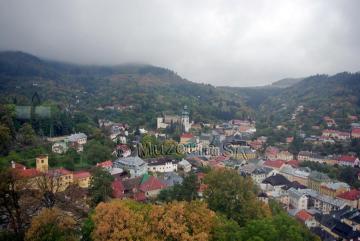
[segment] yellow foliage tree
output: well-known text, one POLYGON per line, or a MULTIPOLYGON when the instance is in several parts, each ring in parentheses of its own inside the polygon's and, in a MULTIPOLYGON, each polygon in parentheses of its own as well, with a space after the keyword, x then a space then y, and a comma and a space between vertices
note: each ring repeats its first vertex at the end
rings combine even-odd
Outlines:
POLYGON ((74 241, 78 240, 78 236, 76 230, 76 222, 73 218, 57 208, 44 208, 39 214, 39 215, 33 218, 30 227, 26 233, 25 240, 28 241, 46 241, 50 240, 55 241, 74 241))
POLYGON ((147 205, 136 203, 132 201, 123 201, 115 200, 109 203, 102 203, 98 205, 92 218, 94 225, 94 229, 92 232, 92 237, 94 241, 103 241, 107 240, 111 241, 120 240, 172 240, 203 241, 211 239, 211 232, 215 224, 215 213, 208 209, 204 203, 200 202, 180 202, 170 203, 162 206, 152 205, 147 205))

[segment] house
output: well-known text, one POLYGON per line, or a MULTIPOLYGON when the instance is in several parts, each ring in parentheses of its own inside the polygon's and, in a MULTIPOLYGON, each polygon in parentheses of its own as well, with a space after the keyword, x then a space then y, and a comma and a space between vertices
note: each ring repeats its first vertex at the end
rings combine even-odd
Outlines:
POLYGON ((346 183, 342 182, 329 182, 327 183, 322 183, 320 186, 320 192, 321 194, 333 197, 335 197, 342 193, 346 192, 350 190, 350 186, 346 183))
POLYGON ((272 171, 272 169, 271 168, 263 167, 257 167, 250 173, 251 177, 255 183, 259 184, 263 182, 269 175, 272 171))
POLYGON ((112 161, 108 160, 107 161, 101 162, 96 164, 97 167, 105 168, 105 169, 109 170, 111 169, 113 165, 112 161))
POLYGON ((359 139, 360 137, 360 128, 353 128, 351 131, 351 138, 354 139, 359 139))
POLYGON ((290 181, 295 181, 301 184, 302 185, 307 186, 308 184, 308 178, 310 174, 309 170, 308 170, 304 168, 303 169, 295 168, 289 165, 286 165, 281 168, 279 173, 284 176, 290 181))
POLYGON ((63 154, 67 152, 68 148, 68 146, 66 142, 64 141, 60 141, 62 142, 55 142, 52 146, 52 152, 59 154, 63 154))
POLYGON ((70 143, 77 143, 79 145, 85 145, 87 142, 87 138, 86 134, 82 133, 74 133, 76 134, 71 134, 71 135, 67 137, 67 141, 70 143))
POLYGON ((291 188, 287 190, 289 198, 289 205, 291 209, 297 209, 299 210, 306 209, 304 210, 308 209, 308 197, 302 192, 301 192, 294 188, 291 188))
POLYGON ((359 166, 359 159, 357 157, 348 155, 343 155, 339 157, 337 161, 337 164, 343 166, 350 166, 352 167, 359 166))
POLYGON ((277 154, 279 153, 279 149, 278 148, 269 146, 269 147, 266 148, 265 153, 265 157, 270 160, 276 160, 277 158, 277 154))
POLYGON ((127 157, 131 155, 131 149, 127 146, 129 145, 123 144, 118 144, 115 148, 112 154, 117 157, 127 157))
POLYGON ((270 193, 270 196, 277 197, 281 195, 283 191, 282 187, 291 187, 291 182, 283 176, 279 174, 278 174, 265 178, 260 186, 262 190, 268 192, 268 196, 270 193))
POLYGON ((264 162, 263 166, 271 168, 278 171, 283 167, 286 165, 284 161, 280 160, 268 160, 264 162))
POLYGON ((308 188, 309 188, 316 191, 320 193, 321 191, 321 184, 330 182, 331 181, 329 177, 325 174, 316 171, 312 171, 314 172, 311 172, 308 178, 308 188))
POLYGON ((347 204, 345 201, 335 198, 329 196, 323 195, 316 191, 311 189, 300 189, 302 190, 298 190, 303 193, 309 197, 308 207, 309 209, 313 208, 322 212, 323 213, 329 213, 330 211, 337 210, 344 208, 347 204))
POLYGON ((337 194, 337 198, 342 200, 346 202, 351 207, 359 209, 360 207, 360 190, 352 189, 352 190, 342 193, 338 195, 337 194))
POLYGON ((335 120, 328 116, 326 116, 323 118, 327 126, 330 127, 336 126, 336 124, 335 120))
POLYGON ((277 155, 277 159, 288 161, 292 160, 294 159, 294 155, 288 151, 280 151, 277 155))
POLYGON ((153 176, 147 175, 149 174, 144 174, 140 183, 139 190, 143 192, 147 198, 154 198, 159 194, 162 189, 166 188, 166 184, 160 181, 160 180, 153 176))
POLYGON ((192 167, 192 166, 187 160, 183 159, 178 163, 178 168, 184 171, 185 172, 190 172, 192 167))
POLYGON ((183 178, 176 173, 174 172, 165 172, 167 173, 163 173, 163 175, 159 175, 158 177, 160 181, 164 183, 167 187, 171 187, 175 185, 176 184, 182 184, 183 180, 183 178))
POLYGON ((180 144, 188 144, 188 142, 192 140, 194 137, 191 133, 183 133, 180 137, 180 144))
POLYGON ((326 158, 318 153, 311 152, 307 151, 300 151, 297 158, 300 162, 304 161, 308 161, 320 163, 324 163, 326 162, 326 158))
POLYGON ((67 187, 73 183, 74 183, 73 174, 72 172, 64 168, 55 168, 57 169, 52 169, 47 172, 46 175, 49 179, 50 177, 57 186, 57 191, 64 191, 67 187))
POLYGON ((73 173, 73 177, 74 183, 76 183, 79 187, 84 188, 88 188, 90 186, 90 182, 91 176, 90 172, 86 171, 78 171, 73 173))
POLYGON ((148 169, 148 167, 147 163, 143 161, 140 157, 136 156, 135 157, 131 157, 119 158, 118 159, 114 161, 113 166, 124 170, 129 172, 131 177, 136 177, 141 176, 147 173, 148 169))
POLYGON ((307 211, 305 210, 300 210, 300 211, 296 213, 295 217, 307 227, 309 228, 316 227, 317 225, 317 223, 315 217, 307 211))
POLYGON ((177 165, 178 161, 175 160, 167 157, 158 157, 160 158, 156 158, 146 159, 145 162, 147 163, 148 171, 153 172, 173 172, 177 171, 177 165))

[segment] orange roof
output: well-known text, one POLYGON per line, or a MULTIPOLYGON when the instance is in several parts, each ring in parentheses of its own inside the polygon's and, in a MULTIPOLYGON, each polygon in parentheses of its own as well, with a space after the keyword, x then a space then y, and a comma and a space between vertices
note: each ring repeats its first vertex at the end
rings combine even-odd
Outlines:
POLYGON ((147 180, 143 183, 141 184, 139 189, 144 192, 155 190, 166 188, 166 185, 160 181, 160 180, 153 176, 149 176, 147 180))
POLYGON ((265 161, 264 165, 269 167, 276 168, 281 168, 281 167, 285 162, 281 160, 277 160, 271 161, 272 160, 269 160, 265 161))
POLYGON ((193 138, 193 135, 190 133, 184 133, 179 137, 182 138, 193 138))
POLYGON ((108 167, 112 167, 112 161, 108 160, 108 161, 101 162, 96 164, 96 166, 100 167, 104 167, 104 168, 108 167))
POLYGON ((74 172, 73 177, 75 178, 73 179, 78 179, 90 177, 91 176, 90 172, 86 171, 77 171, 79 172, 74 172))
POLYGON ((297 218, 301 221, 304 222, 310 219, 311 217, 312 219, 312 215, 305 210, 301 210, 294 216, 297 218))

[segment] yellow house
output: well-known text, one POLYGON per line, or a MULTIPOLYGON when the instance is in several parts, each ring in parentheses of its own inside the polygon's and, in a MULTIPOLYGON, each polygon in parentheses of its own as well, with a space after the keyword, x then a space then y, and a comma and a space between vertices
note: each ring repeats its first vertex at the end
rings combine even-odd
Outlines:
POLYGON ((86 171, 78 171, 80 172, 75 172, 73 175, 74 183, 75 183, 80 186, 78 187, 84 188, 88 188, 90 186, 90 182, 91 176, 90 172, 86 171))
POLYGON ((333 197, 335 197, 341 194, 350 190, 350 186, 346 183, 342 182, 331 182, 327 183, 322 183, 320 186, 320 192, 321 194, 333 197))
POLYGON ((41 155, 37 157, 36 158, 36 170, 40 172, 44 173, 48 172, 49 167, 48 162, 48 155, 41 155))

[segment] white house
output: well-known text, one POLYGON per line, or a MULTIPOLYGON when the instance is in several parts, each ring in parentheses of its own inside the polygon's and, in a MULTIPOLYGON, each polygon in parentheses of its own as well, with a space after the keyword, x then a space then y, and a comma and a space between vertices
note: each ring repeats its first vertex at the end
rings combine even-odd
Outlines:
POLYGON ((187 160, 183 159, 178 163, 178 168, 183 170, 185 172, 190 172, 192 167, 192 166, 187 160))
POLYGON ((146 160, 148 168, 148 171, 153 172, 162 172, 160 173, 167 172, 173 172, 177 171, 178 164, 177 166, 177 164, 178 162, 169 158, 151 158, 153 159, 148 159, 146 160))
POLYGON ((148 169, 147 163, 143 161, 140 157, 136 156, 134 157, 132 157, 120 158, 114 161, 113 166, 113 167, 120 168, 130 173, 131 177, 137 177, 147 173, 148 169))
POLYGON ((308 209, 308 198, 303 192, 299 192, 298 190, 294 188, 290 188, 288 191, 289 201, 290 208, 301 210, 305 210, 308 209))

